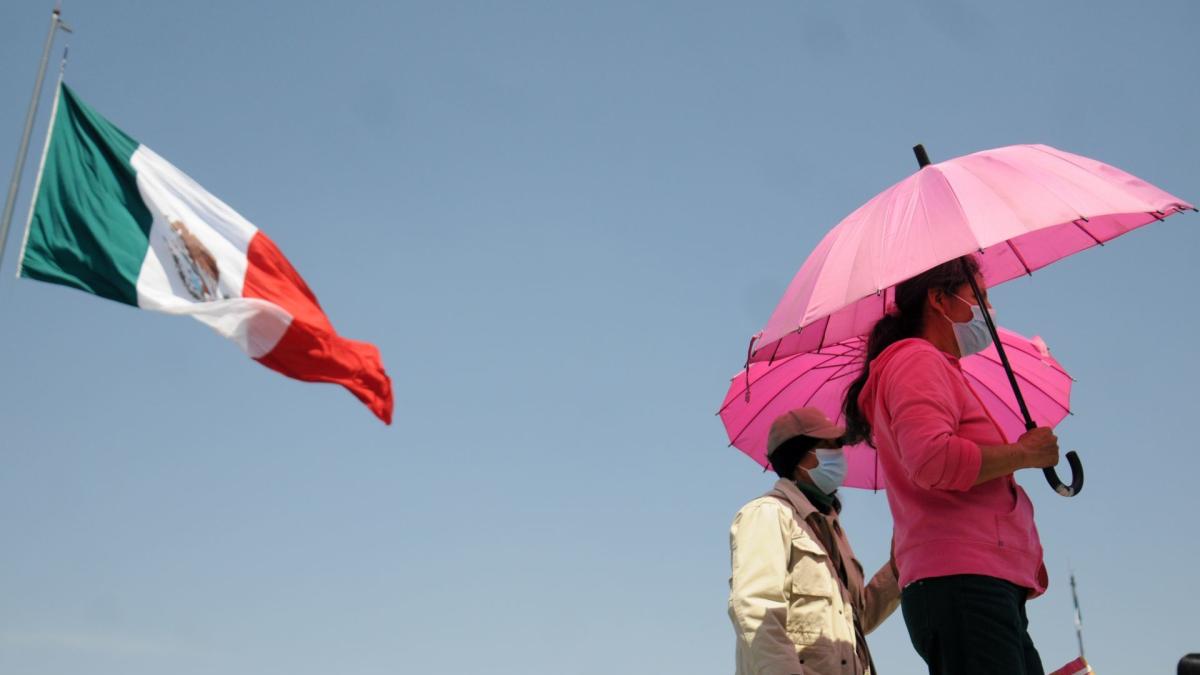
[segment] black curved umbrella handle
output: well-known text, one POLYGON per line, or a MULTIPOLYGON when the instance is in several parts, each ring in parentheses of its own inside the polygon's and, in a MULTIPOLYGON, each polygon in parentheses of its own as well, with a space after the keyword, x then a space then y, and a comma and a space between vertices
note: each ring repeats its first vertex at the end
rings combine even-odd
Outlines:
POLYGON ((1071 469, 1071 481, 1069 485, 1064 484, 1053 467, 1048 467, 1043 469, 1045 477, 1052 488, 1059 494, 1065 497, 1071 497, 1077 495, 1082 489, 1084 482, 1084 473, 1080 459, 1075 451, 1068 451, 1066 457, 1071 469))

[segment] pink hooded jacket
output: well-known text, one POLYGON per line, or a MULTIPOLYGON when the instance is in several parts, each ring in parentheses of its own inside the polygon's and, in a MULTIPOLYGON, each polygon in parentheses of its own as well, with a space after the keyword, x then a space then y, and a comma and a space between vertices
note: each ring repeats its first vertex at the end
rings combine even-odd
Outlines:
POLYGON ((1031 501, 1010 474, 973 487, 982 463, 981 446, 1001 445, 1009 442, 964 378, 957 358, 946 354, 922 338, 901 340, 884 350, 869 366, 869 376, 858 402, 872 428, 895 527, 895 552, 901 588, 920 579, 963 574, 984 575, 1003 579, 1030 590, 1031 597, 1044 593, 1048 583, 1031 501))

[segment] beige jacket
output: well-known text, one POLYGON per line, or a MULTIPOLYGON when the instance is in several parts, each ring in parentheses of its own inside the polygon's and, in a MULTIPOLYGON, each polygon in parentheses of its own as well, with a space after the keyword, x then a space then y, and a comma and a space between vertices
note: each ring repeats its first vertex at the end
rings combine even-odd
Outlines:
POLYGON ((859 613, 863 633, 869 633, 894 611, 899 603, 899 588, 891 564, 885 564, 864 587, 864 574, 834 513, 823 517, 793 482, 781 478, 770 492, 744 506, 737 514, 731 528, 732 573, 729 612, 737 634, 737 675, 862 675, 871 671, 857 656, 854 614, 859 613), (846 568, 849 588, 842 585, 831 559, 807 519, 814 513, 830 525, 846 568))

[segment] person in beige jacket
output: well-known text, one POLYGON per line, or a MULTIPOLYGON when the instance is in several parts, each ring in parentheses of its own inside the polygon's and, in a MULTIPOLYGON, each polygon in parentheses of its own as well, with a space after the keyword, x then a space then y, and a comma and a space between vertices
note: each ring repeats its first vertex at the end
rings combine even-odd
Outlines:
POLYGON ((736 515, 730 532, 732 571, 730 582, 729 613, 737 635, 736 675, 874 675, 876 671, 864 638, 896 609, 899 603, 898 575, 893 558, 868 582, 837 519, 841 506, 835 493, 847 471, 839 440, 845 432, 815 408, 790 410, 773 422, 768 439, 768 461, 780 478, 771 491, 745 505, 736 515))

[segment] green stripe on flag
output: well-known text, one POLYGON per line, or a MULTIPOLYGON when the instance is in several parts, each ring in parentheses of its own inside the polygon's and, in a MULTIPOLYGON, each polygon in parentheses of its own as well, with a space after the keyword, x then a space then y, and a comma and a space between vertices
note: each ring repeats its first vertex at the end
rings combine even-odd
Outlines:
POLYGON ((152 216, 141 199, 130 158, 140 144, 83 103, 69 87, 62 86, 20 266, 20 276, 70 286, 123 303, 137 305, 136 284, 149 244, 152 216))

